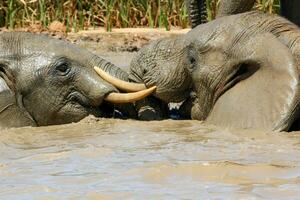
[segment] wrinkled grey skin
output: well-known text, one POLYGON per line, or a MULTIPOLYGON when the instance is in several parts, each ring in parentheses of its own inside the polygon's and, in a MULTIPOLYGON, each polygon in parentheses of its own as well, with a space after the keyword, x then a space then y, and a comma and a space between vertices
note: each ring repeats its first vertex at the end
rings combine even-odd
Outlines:
POLYGON ((217 17, 221 17, 231 15, 242 13, 249 11, 253 8, 255 1, 256 0, 221 0, 219 4, 219 7, 217 13, 217 17))
POLYGON ((155 41, 142 49, 132 61, 130 75, 130 79, 136 82, 143 82, 148 87, 156 85, 157 89, 154 96, 166 103, 184 101, 180 111, 189 118, 208 121, 207 122, 227 127, 282 131, 291 129, 298 119, 299 96, 300 32, 297 26, 279 16, 266 14, 257 11, 219 18, 211 22, 198 26, 185 35, 174 38, 168 38, 155 41))
POLYGON ((0 34, 0 127, 40 126, 69 123, 78 121, 90 114, 97 116, 105 116, 105 112, 112 112, 111 105, 105 104, 103 107, 103 100, 106 95, 117 90, 116 88, 104 81, 94 71, 93 66, 98 66, 116 77, 124 80, 128 80, 128 74, 110 63, 95 55, 87 51, 76 46, 63 41, 43 36, 27 33, 14 32, 0 34))

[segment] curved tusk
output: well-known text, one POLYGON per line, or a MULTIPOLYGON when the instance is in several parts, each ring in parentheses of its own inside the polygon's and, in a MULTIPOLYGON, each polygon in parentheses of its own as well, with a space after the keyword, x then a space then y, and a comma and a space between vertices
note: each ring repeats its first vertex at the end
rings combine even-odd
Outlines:
POLYGON ((130 92, 135 92, 147 89, 145 85, 144 84, 132 83, 121 80, 112 76, 103 70, 98 67, 94 67, 94 69, 100 77, 101 77, 106 81, 109 83, 110 83, 119 89, 123 91, 130 92))
POLYGON ((148 89, 132 93, 110 93, 104 100, 112 103, 116 103, 118 104, 125 103, 129 103, 137 101, 142 99, 148 96, 153 93, 156 88, 156 86, 154 86, 148 89))

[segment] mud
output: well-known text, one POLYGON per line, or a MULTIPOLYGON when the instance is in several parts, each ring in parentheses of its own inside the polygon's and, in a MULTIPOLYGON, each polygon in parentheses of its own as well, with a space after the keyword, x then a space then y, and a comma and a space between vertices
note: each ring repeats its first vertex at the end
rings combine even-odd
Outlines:
MULTIPOLYGON (((145 122, 130 120, 104 119, 97 119, 90 117, 78 123, 56 126, 0 130, 0 199, 129 199, 298 199, 300 195, 300 134, 296 132, 290 133, 283 133, 263 132, 252 130, 231 130, 209 125, 199 121, 176 121, 172 120, 145 122)), ((76 43, 87 48, 119 65, 126 69, 135 51, 113 51, 101 47, 104 43, 82 40, 77 38, 76 43)), ((120 47, 127 48, 121 41, 115 41, 120 43, 120 47)), ((130 45, 138 45, 136 42, 130 45)))
MULTIPOLYGON (((125 29, 115 29, 111 32, 107 32, 103 29, 91 30, 85 31, 81 31, 77 33, 69 33, 66 38, 61 38, 76 44, 81 47, 86 48, 95 53, 99 55, 120 67, 128 71, 128 67, 132 58, 140 48, 147 44, 151 41, 166 37, 175 37, 182 34, 186 33, 191 29, 175 29, 171 31, 165 31, 165 29, 134 28, 128 28, 130 29, 123 28, 125 29)), ((57 38, 57 35, 53 36, 57 38)))
POLYGON ((300 194, 300 135, 296 133, 273 133, 239 130, 225 130, 195 121, 175 121, 169 120, 157 122, 142 122, 130 120, 100 119, 88 118, 79 123, 57 126, 13 129, 2 131, 0 139, 0 151, 1 155, 0 164, 0 193, 1 199, 200 199, 297 199, 300 194))

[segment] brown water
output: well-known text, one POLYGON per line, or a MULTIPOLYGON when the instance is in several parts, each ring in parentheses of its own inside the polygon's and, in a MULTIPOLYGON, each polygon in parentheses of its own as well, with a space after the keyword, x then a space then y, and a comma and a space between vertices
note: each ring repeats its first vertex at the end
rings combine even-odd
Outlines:
POLYGON ((294 133, 268 133, 255 131, 225 130, 195 121, 177 121, 169 120, 157 122, 144 122, 129 120, 102 119, 98 121, 91 118, 79 123, 59 126, 13 129, 1 131, 0 140, 0 199, 209 199, 297 199, 300 195, 300 134, 294 133))

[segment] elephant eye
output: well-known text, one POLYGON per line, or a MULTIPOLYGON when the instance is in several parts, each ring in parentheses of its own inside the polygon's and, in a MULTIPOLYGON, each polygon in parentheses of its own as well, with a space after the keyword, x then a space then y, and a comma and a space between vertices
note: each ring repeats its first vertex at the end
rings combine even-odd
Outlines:
POLYGON ((194 71, 197 65, 197 61, 198 59, 197 55, 198 55, 196 50, 193 45, 191 46, 189 46, 187 53, 188 71, 189 70, 190 72, 194 71))
POLYGON ((68 63, 63 62, 63 63, 58 64, 55 68, 56 71, 58 75, 65 76, 69 73, 71 69, 70 68, 68 64, 68 63))
POLYGON ((190 64, 194 65, 196 61, 197 60, 193 57, 190 57, 189 61, 190 59, 190 64))
POLYGON ((191 72, 192 71, 196 68, 196 58, 195 57, 190 55, 189 57, 188 55, 188 61, 189 63, 188 68, 191 72))

